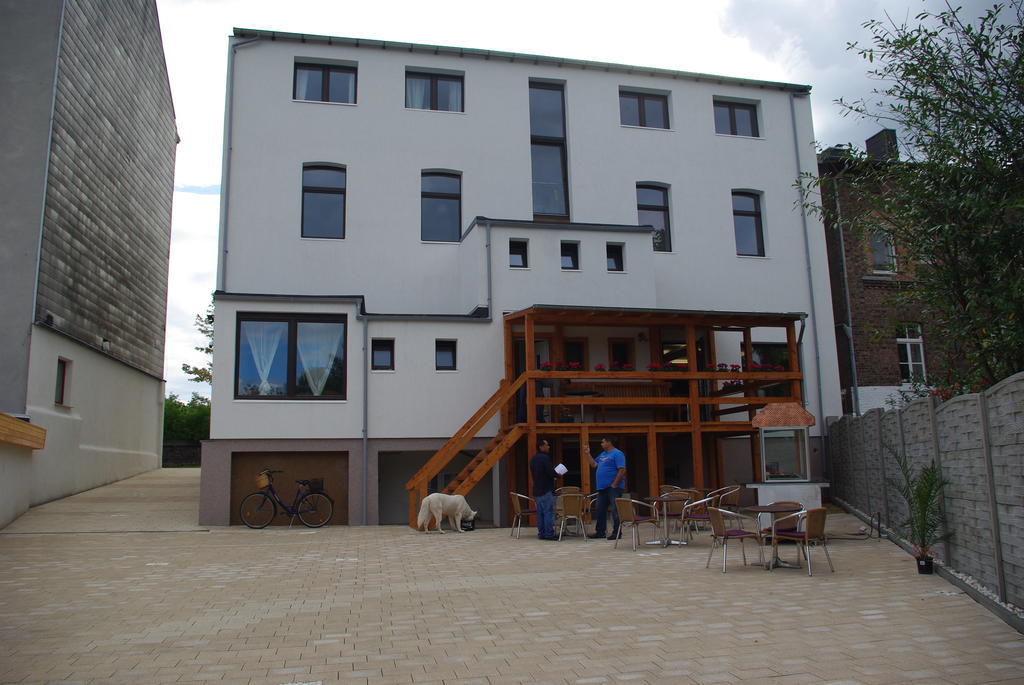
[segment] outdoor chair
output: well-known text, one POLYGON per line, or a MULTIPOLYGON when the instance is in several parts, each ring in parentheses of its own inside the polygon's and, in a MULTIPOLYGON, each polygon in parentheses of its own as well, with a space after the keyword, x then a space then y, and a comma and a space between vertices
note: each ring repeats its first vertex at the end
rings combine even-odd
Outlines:
POLYGON ((715 505, 716 498, 712 497, 704 497, 704 498, 693 500, 683 506, 681 525, 686 528, 688 539, 692 540, 693 534, 693 530, 700 527, 709 520, 708 508, 715 505))
POLYGON ((577 531, 584 539, 587 539, 586 530, 583 518, 584 512, 583 508, 584 504, 584 496, 579 493, 567 493, 562 496, 562 512, 558 535, 558 539, 561 540, 569 522, 574 523, 577 531))
POLYGON ((763 566, 763 549, 761 532, 757 529, 757 522, 755 518, 715 507, 708 506, 708 510, 712 531, 712 546, 706 564, 708 569, 715 549, 721 545, 723 549, 723 573, 727 572, 728 541, 738 539, 741 543, 741 551, 744 565, 747 564, 744 541, 749 538, 756 540, 760 562, 763 566), (742 527, 744 521, 752 522, 753 530, 747 530, 742 527), (728 528, 735 522, 740 527, 734 528, 728 528))
POLYGON ((774 522, 771 535, 772 551, 772 560, 778 559, 777 545, 779 540, 789 540, 797 543, 799 553, 797 559, 799 565, 801 556, 807 560, 808 577, 812 575, 812 568, 810 552, 810 545, 820 545, 823 549, 831 571, 834 573, 834 567, 831 560, 828 548, 825 527, 827 512, 826 508, 816 508, 781 517, 774 522), (784 522, 789 523, 791 519, 796 525, 796 530, 788 529, 780 530, 777 525, 784 522))
POLYGON ((636 551, 639 544, 639 526, 643 524, 651 524, 656 532, 660 524, 657 508, 650 504, 644 502, 623 497, 615 500, 616 509, 620 522, 619 530, 615 540, 615 549, 622 536, 623 529, 629 525, 632 536, 632 550, 636 551), (650 509, 650 515, 638 515, 637 506, 650 509))
POLYGON ((659 495, 664 495, 670 492, 683 490, 682 486, 668 485, 667 484, 659 486, 659 495))
POLYGON ((523 520, 528 516, 536 514, 535 500, 525 495, 514 492, 510 492, 513 517, 512 520, 512 529, 509 535, 519 539, 523 520))
POLYGON ((737 513, 739 509, 740 498, 742 490, 742 486, 736 485, 720 496, 718 506, 721 508, 730 510, 737 513))
POLYGON ((576 486, 565 486, 555 489, 553 493, 555 499, 554 504, 555 518, 556 522, 562 515, 562 495, 569 494, 580 493, 581 489, 576 486))
POLYGON ((661 495, 663 502, 659 503, 662 508, 661 515, 665 516, 670 535, 672 523, 676 521, 681 533, 683 525, 683 515, 685 506, 691 499, 691 494, 687 491, 678 488, 678 490, 670 491, 661 495))

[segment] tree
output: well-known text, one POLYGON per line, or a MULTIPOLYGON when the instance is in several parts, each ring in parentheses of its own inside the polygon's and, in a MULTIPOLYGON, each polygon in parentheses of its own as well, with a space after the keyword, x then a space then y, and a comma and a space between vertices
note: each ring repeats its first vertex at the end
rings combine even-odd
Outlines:
POLYGON ((182 364, 182 370, 193 382, 212 383, 212 363, 213 341, 214 311, 214 303, 212 299, 204 315, 196 314, 194 324, 195 328, 206 337, 208 343, 204 346, 199 346, 194 349, 207 355, 207 361, 204 367, 193 366, 186 363, 182 364))
POLYGON ((185 404, 174 394, 169 395, 165 400, 164 421, 164 440, 204 440, 209 438, 210 422, 210 400, 193 392, 191 400, 185 404))
POLYGON ((845 115, 861 116, 896 126, 900 134, 905 160, 885 163, 867 158, 862 151, 850 150, 850 167, 857 171, 846 178, 867 210, 853 217, 843 217, 852 228, 885 234, 899 248, 902 259, 914 266, 915 284, 900 295, 918 303, 924 316, 936 323, 941 334, 930 339, 946 353, 950 384, 961 388, 995 382, 1024 368, 1024 83, 1022 0, 1013 0, 1007 5, 996 4, 972 24, 961 17, 961 8, 917 15, 917 26, 872 20, 863 25, 874 35, 869 46, 850 43, 849 48, 875 66, 867 73, 883 83, 871 99, 837 102, 845 115))

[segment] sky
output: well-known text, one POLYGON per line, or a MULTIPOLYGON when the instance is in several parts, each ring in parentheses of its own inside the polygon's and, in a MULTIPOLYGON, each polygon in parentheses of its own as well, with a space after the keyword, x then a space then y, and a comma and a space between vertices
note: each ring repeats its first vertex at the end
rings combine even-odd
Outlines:
MULTIPOLYGON (((209 397, 209 385, 191 382, 180 370, 183 362, 202 367, 206 357, 192 348, 205 344, 193 324, 196 315, 205 312, 215 287, 227 49, 234 27, 506 51, 811 85, 815 135, 819 147, 851 142, 860 145, 881 127, 877 122, 843 117, 835 99, 866 99, 879 84, 866 76, 871 65, 846 47, 849 42, 869 43, 870 35, 862 26, 869 18, 911 23, 921 10, 941 11, 947 5, 941 0, 654 0, 633 4, 603 0, 522 0, 502 4, 480 0, 373 0, 157 0, 179 135, 173 209, 165 367, 167 391, 187 400, 194 391, 209 397)), ((961 0, 966 16, 977 17, 988 3, 977 0, 961 0)))

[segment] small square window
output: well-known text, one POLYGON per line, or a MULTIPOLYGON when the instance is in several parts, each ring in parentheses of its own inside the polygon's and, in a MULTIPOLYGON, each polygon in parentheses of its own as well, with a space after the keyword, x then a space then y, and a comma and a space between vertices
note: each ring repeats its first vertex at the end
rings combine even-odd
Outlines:
POLYGON ((394 370, 394 339, 373 339, 371 345, 371 370, 394 370))
POLYGON ((435 340, 435 366, 436 370, 456 370, 457 366, 457 341, 453 340, 435 340))
POLYGON ((715 100, 714 105, 715 133, 726 135, 753 137, 759 137, 759 132, 757 118, 757 106, 753 104, 746 104, 727 101, 721 101, 715 100))
POLYGON ((513 239, 509 241, 509 266, 513 268, 528 268, 528 242, 524 240, 515 240, 513 239))
POLYGON ((620 91, 619 99, 620 107, 620 124, 627 126, 633 126, 668 129, 668 100, 665 95, 661 95, 620 91))
POLYGON ((412 109, 424 109, 429 110, 463 112, 463 77, 459 75, 446 75, 431 73, 410 72, 406 72, 406 107, 412 109))
POLYGON ((298 100, 343 103, 355 104, 356 100, 356 86, 357 72, 355 68, 351 67, 296 63, 294 72, 293 99, 298 100))
POLYGON ((624 245, 615 243, 608 243, 606 248, 607 252, 607 270, 613 272, 620 272, 624 271, 624 245))
POLYGON ((579 243, 575 242, 561 242, 561 268, 564 270, 579 270, 579 243))

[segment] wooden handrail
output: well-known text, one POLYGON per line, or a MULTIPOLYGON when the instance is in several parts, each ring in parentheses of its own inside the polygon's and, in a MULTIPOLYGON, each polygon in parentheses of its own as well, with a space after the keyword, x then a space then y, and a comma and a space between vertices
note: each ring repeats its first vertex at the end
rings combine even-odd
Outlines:
POLYGON ((442 469, 457 452, 461 450, 523 385, 528 378, 528 374, 523 374, 510 384, 503 379, 500 383, 498 389, 477 411, 410 479, 406 484, 406 490, 415 491, 422 487, 442 469))

